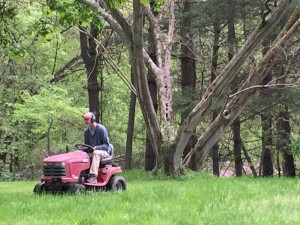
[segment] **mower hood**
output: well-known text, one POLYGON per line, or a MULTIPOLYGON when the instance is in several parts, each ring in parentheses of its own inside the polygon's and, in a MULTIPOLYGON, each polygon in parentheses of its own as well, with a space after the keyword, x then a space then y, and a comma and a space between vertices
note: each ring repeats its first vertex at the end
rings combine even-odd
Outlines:
POLYGON ((87 153, 78 150, 78 151, 71 152, 59 154, 58 155, 50 156, 44 159, 43 161, 44 163, 55 162, 73 163, 88 163, 89 161, 89 157, 87 153))

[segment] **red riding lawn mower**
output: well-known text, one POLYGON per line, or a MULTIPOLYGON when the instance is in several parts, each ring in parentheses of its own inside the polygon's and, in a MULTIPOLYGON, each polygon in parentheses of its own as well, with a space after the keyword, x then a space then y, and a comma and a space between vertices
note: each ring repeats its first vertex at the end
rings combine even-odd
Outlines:
POLYGON ((91 163, 91 159, 88 154, 88 153, 93 151, 93 147, 85 144, 77 144, 75 151, 70 152, 47 157, 43 161, 43 176, 40 182, 35 185, 33 192, 38 194, 47 193, 70 193, 68 194, 85 193, 87 189, 95 191, 100 190, 118 192, 122 192, 126 190, 126 183, 124 177, 118 174, 122 171, 121 167, 113 163, 114 149, 112 145, 111 146, 112 152, 110 157, 102 159, 100 163, 97 179, 98 183, 87 183, 86 181, 89 177, 89 171, 91 163))

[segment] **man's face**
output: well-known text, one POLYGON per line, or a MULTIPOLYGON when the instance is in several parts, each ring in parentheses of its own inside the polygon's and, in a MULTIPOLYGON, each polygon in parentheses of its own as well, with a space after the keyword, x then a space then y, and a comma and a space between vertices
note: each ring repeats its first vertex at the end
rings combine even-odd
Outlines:
POLYGON ((90 124, 91 120, 90 118, 84 118, 85 124, 90 124))

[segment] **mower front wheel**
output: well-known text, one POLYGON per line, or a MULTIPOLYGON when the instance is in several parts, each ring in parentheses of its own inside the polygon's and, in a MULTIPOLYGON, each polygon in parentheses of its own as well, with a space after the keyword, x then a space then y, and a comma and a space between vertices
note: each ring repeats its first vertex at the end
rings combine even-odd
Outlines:
POLYGON ((112 177, 109 182, 107 186, 107 189, 114 192, 119 193, 120 193, 126 190, 126 182, 124 177, 117 175, 116 175, 112 177))
POLYGON ((74 195, 80 194, 84 194, 86 193, 86 189, 84 185, 76 183, 75 184, 71 184, 70 189, 69 187, 68 193, 74 195))
POLYGON ((44 182, 40 182, 36 184, 33 190, 34 193, 36 194, 40 194, 45 193, 45 189, 44 182))

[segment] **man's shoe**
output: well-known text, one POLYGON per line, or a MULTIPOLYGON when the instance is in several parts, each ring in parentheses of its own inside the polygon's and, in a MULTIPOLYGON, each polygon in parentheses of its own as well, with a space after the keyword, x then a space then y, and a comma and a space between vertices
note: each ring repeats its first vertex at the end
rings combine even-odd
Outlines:
POLYGON ((94 184, 97 183, 97 179, 96 176, 91 176, 88 180, 87 178, 87 182, 90 183, 94 184))

